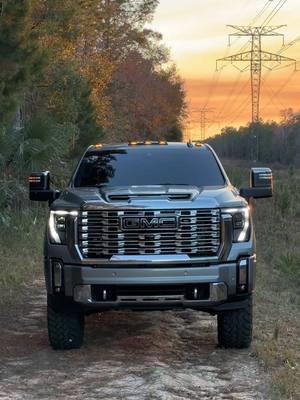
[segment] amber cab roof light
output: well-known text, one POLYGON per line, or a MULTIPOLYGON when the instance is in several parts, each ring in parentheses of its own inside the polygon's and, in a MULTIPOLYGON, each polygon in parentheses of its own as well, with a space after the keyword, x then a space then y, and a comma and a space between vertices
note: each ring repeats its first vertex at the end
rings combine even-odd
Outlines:
POLYGON ((169 143, 166 141, 162 140, 156 141, 146 140, 144 141, 130 141, 129 140, 128 145, 132 146, 133 145, 166 145, 169 143))
POLYGON ((194 141, 190 140, 187 142, 187 146, 190 147, 202 147, 203 145, 204 144, 200 141, 194 141))
POLYGON ((194 145, 196 147, 201 147, 202 145, 202 143, 200 142, 195 142, 194 145))

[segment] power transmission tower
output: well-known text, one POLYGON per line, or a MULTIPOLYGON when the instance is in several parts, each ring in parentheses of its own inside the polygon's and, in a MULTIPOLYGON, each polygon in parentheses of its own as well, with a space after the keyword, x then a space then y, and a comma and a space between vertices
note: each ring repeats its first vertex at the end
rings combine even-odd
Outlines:
MULTIPOLYGON (((251 38, 251 50, 239 53, 219 59, 215 62, 217 71, 219 62, 231 62, 232 64, 238 62, 248 62, 250 66, 251 78, 252 111, 252 122, 254 123, 259 121, 260 117, 260 98, 261 76, 262 67, 265 63, 272 62, 276 62, 280 64, 283 62, 289 62, 294 64, 296 71, 296 60, 288 57, 281 56, 281 55, 262 50, 262 37, 267 36, 281 36, 284 44, 284 35, 275 31, 285 26, 286 25, 272 26, 262 26, 258 27, 227 25, 235 30, 238 31, 229 35, 229 46, 230 44, 230 40, 232 36, 241 37, 243 36, 251 38)), ((265 66, 271 70, 275 68, 265 66)))
POLYGON ((203 141, 206 139, 206 131, 207 123, 210 122, 207 118, 207 114, 210 113, 214 112, 214 109, 210 108, 203 107, 203 108, 191 110, 200 114, 200 140, 203 141))

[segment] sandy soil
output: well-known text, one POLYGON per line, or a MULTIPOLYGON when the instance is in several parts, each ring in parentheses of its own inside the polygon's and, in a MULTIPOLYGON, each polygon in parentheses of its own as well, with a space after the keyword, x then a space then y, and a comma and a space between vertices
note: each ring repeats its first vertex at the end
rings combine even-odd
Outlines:
POLYGON ((135 312, 108 312, 87 317, 85 341, 83 349, 65 352, 52 350, 47 343, 45 293, 42 281, 38 281, 30 290, 31 294, 18 309, 9 315, 2 315, 0 329, 0 399, 35 400, 52 399, 167 400, 217 400, 233 400, 269 399, 267 379, 251 351, 229 350, 221 350, 216 347, 216 318, 195 311, 135 312))

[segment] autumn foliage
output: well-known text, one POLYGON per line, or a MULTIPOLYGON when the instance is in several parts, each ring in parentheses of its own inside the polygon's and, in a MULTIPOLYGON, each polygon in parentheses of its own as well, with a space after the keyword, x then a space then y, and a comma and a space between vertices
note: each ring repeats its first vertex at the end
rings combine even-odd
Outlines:
POLYGON ((66 179, 74 162, 88 145, 99 142, 121 142, 133 139, 156 139, 181 140, 186 107, 183 83, 169 57, 168 51, 163 44, 161 35, 149 28, 159 0, 0 0, 0 168, 2 172, 0 179, 0 221, 8 221, 12 209, 23 209, 26 202, 26 178, 32 170, 50 169, 56 186, 66 179))
MULTIPOLYGON (((158 0, 53 0, 49 1, 43 0, 1 0, 0 4, 1 10, 1 26, 7 30, 0 28, 0 45, 14 40, 17 33, 11 22, 15 23, 21 32, 12 52, 16 66, 20 67, 22 55, 17 53, 21 49, 26 48, 25 63, 27 77, 12 76, 12 85, 8 89, 0 87, 0 96, 4 96, 0 108, 6 116, 7 110, 3 105, 6 100, 11 99, 10 103, 12 122, 18 107, 23 109, 22 124, 27 123, 40 112, 49 115, 60 124, 71 123, 77 133, 71 147, 79 149, 93 139, 92 129, 96 140, 101 134, 108 142, 126 140, 133 138, 165 138, 176 132, 175 137, 181 139, 180 133, 185 112, 185 95, 183 84, 169 58, 168 52, 162 43, 162 36, 148 28, 158 4, 158 0), (83 114, 85 108, 87 113, 83 114)), ((9 73, 8 69, 1 74, 1 83, 7 84, 9 73)), ((2 54, 1 65, 7 63, 8 59, 2 54)), ((0 121, 4 125, 4 116, 0 121)))

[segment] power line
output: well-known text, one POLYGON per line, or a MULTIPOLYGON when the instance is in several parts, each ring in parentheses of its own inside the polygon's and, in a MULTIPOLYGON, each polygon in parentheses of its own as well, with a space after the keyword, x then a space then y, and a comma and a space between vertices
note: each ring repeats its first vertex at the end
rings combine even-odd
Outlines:
MULTIPOLYGON (((207 107, 214 92, 220 78, 221 73, 222 69, 218 70, 215 70, 214 74, 213 75, 211 87, 208 95, 205 102, 204 103, 203 107, 207 107)), ((258 13, 251 21, 249 25, 253 25, 260 17, 266 10, 269 7, 273 0, 267 0, 264 6, 258 13)), ((230 44, 229 44, 225 52, 224 57, 228 55, 230 44)), ((248 44, 244 45, 243 46, 239 51, 243 51, 247 46, 247 45, 248 44)), ((237 36, 236 41, 237 41, 241 38, 237 36)), ((226 100, 226 104, 228 104, 227 102, 226 100)))
POLYGON ((215 91, 215 89, 217 85, 220 78, 221 70, 219 71, 215 70, 213 77, 212 82, 210 86, 210 90, 205 103, 203 107, 207 107, 211 98, 215 91))
MULTIPOLYGON (((278 97, 279 93, 281 93, 283 89, 287 86, 296 72, 297 71, 292 71, 291 73, 277 91, 275 91, 269 87, 268 89, 272 92, 271 97, 270 95, 268 99, 269 101, 262 107, 261 112, 263 112, 273 101, 273 99, 278 97)), ((251 106, 251 94, 249 94, 245 100, 238 107, 234 109, 231 113, 234 117, 229 121, 229 125, 230 124, 234 123, 245 109, 249 106, 251 106)), ((238 95, 238 98, 243 91, 244 91, 245 87, 249 84, 250 80, 250 76, 248 80, 246 83, 241 89, 238 95)), ((266 81, 263 77, 262 81, 265 85, 266 81)), ((264 90, 267 87, 263 86, 264 90)), ((280 103, 283 108, 285 107, 280 103)))
MULTIPOLYGON (((261 10, 252 20, 248 26, 252 26, 265 12, 272 4, 274 0, 267 0, 267 1, 261 10)), ((229 96, 227 96, 219 114, 220 115, 223 111, 224 113, 224 106, 228 111, 228 107, 232 106, 231 105, 231 99, 232 95, 235 91, 235 87, 234 88, 233 91, 231 91, 229 96)), ((282 2, 286 0, 279 0, 278 2, 265 19, 265 21, 267 20, 271 20, 275 15, 276 10, 280 7, 282 2)), ((250 40, 242 46, 239 50, 239 52, 244 52, 251 43, 251 40, 250 40)), ((231 45, 241 38, 241 36, 235 36, 235 40, 231 41, 232 35, 229 35, 229 46, 231 45)), ((284 50, 282 50, 277 54, 279 54, 284 50)), ((234 86, 235 86, 236 86, 236 82, 235 80, 234 86)), ((235 96, 235 101, 233 102, 236 102, 236 98, 235 96)), ((248 65, 246 69, 249 67, 248 65)), ((234 64, 231 65, 235 66, 234 64)), ((299 39, 300 41, 300 36, 299 39)))
POLYGON ((273 0, 267 0, 267 1, 264 6, 263 8, 254 19, 250 22, 249 26, 254 25, 259 18, 263 15, 267 8, 271 5, 272 1, 273 0))
POLYGON ((239 83, 241 79, 242 73, 240 72, 234 82, 228 94, 225 99, 221 108, 217 116, 218 119, 228 111, 228 107, 231 107, 232 105, 231 99, 235 93, 236 88, 238 87, 238 83, 239 83))
POLYGON ((289 83, 296 72, 295 70, 291 72, 291 73, 284 82, 279 88, 273 95, 270 99, 268 103, 267 103, 262 109, 263 112, 270 104, 275 97, 277 97, 288 84, 289 83))
MULTIPOLYGON (((258 13, 250 22, 248 26, 251 26, 255 24, 256 22, 263 14, 272 3, 273 0, 267 0, 264 6, 263 7, 258 13)), ((234 41, 227 47, 229 47, 235 43, 240 40, 240 37, 236 37, 234 41)), ((243 47, 238 51, 244 51, 241 49, 246 48, 244 47, 248 45, 243 45, 243 47)), ((281 1, 283 0, 279 0, 281 1)), ((224 56, 225 58, 225 55, 224 56)))
MULTIPOLYGON (((236 92, 241 76, 241 71, 244 71, 250 67, 251 73, 252 118, 252 121, 259 119, 259 110, 260 90, 262 75, 262 66, 267 67, 268 63, 272 63, 270 70, 278 69, 281 64, 286 61, 291 61, 296 68, 295 60, 287 57, 280 56, 281 53, 285 51, 298 41, 300 40, 300 36, 286 45, 283 43, 282 47, 277 54, 266 52, 261 50, 261 36, 280 36, 285 37, 281 34, 272 32, 268 30, 271 27, 265 27, 276 15, 288 0, 279 0, 272 9, 270 13, 266 16, 260 27, 256 27, 258 31, 255 39, 252 31, 249 35, 251 39, 240 48, 239 53, 231 56, 227 56, 231 45, 238 41, 242 37, 248 36, 242 32, 229 35, 230 38, 234 36, 236 40, 230 41, 226 51, 227 55, 218 61, 231 61, 232 66, 236 67, 240 72, 233 86, 223 104, 217 118, 225 113, 224 109, 230 110, 242 93, 246 85, 248 85, 249 81, 244 85, 232 102, 231 99, 236 92), (242 69, 234 61, 248 61, 249 65, 242 69), (257 57, 258 53, 261 57, 255 60, 255 57, 250 57, 249 53, 255 54, 255 48, 257 57), (233 60, 233 57, 238 56, 240 53, 244 53, 241 59, 233 60), (245 51, 250 44, 251 46, 251 51, 245 51), (259 32, 260 28, 263 32, 259 32)), ((223 66, 218 68, 214 74, 208 95, 204 104, 203 108, 207 108, 211 98, 219 81, 223 66)), ((251 21, 247 27, 251 30, 253 25, 263 16, 273 3, 273 0, 267 0, 263 7, 251 21)), ((245 101, 242 105, 242 109, 249 105, 245 101)), ((236 110, 240 109, 239 106, 236 110)), ((269 70, 266 75, 270 72, 269 70)))
POLYGON ((281 56, 281 55, 262 50, 262 45, 261 38, 267 36, 279 36, 284 37, 281 33, 275 32, 285 25, 275 26, 263 26, 259 27, 243 26, 239 26, 229 25, 237 31, 229 35, 229 37, 238 36, 251 37, 251 50, 249 51, 242 52, 217 60, 216 65, 218 70, 218 64, 222 62, 229 62, 232 64, 242 62, 246 62, 250 64, 251 80, 252 113, 252 122, 258 122, 260 115, 259 111, 262 65, 266 63, 275 61, 279 63, 287 62, 293 62, 296 70, 296 60, 288 57, 281 56))
MULTIPOLYGON (((300 36, 297 36, 297 37, 288 43, 287 44, 283 44, 279 50, 278 50, 277 54, 281 54, 286 51, 293 46, 298 42, 300 41, 300 36)), ((272 68, 269 68, 269 72, 268 70, 264 75, 264 78, 266 78, 272 70, 276 70, 277 69, 276 67, 277 63, 273 63, 275 64, 272 64, 272 68)))
POLYGON ((249 94, 243 102, 244 103, 240 103, 240 104, 232 113, 233 117, 230 121, 230 123, 236 122, 235 121, 239 118, 240 118, 242 113, 249 107, 250 109, 251 105, 251 95, 249 94))
MULTIPOLYGON (((279 50, 278 50, 277 54, 281 54, 286 51, 300 41, 300 36, 297 36, 297 37, 288 43, 287 44, 283 44, 279 50)), ((266 79, 273 70, 277 70, 284 67, 277 68, 279 67, 275 67, 279 64, 275 62, 273 64, 272 62, 271 68, 267 68, 269 69, 263 74, 262 78, 265 82, 266 79)), ((289 76, 287 80, 287 83, 283 84, 286 86, 286 85, 289 81, 291 76, 289 76)), ((264 106, 261 111, 264 111, 266 108, 266 106, 264 106)), ((280 89, 277 95, 281 92, 282 89, 280 89)), ((292 71, 291 75, 293 75, 295 71, 292 71)), ((273 93, 275 93, 274 90, 273 93)), ((284 66, 287 67, 289 66, 284 66)))
MULTIPOLYGON (((251 78, 249 77, 240 88, 235 97, 233 102, 230 104, 231 108, 230 109, 230 113, 228 111, 225 113, 233 115, 235 116, 237 113, 237 117, 240 116, 240 109, 243 108, 243 109, 246 108, 245 105, 248 101, 249 99, 249 105, 251 105, 251 96, 249 93, 248 95, 244 101, 237 106, 235 106, 241 97, 241 96, 245 91, 246 88, 250 86, 250 84, 251 78)), ((231 122, 234 120, 238 119, 236 118, 234 118, 231 122)))
POLYGON ((262 26, 268 25, 270 22, 280 10, 287 1, 288 0, 279 0, 278 4, 275 7, 273 11, 264 21, 261 25, 262 26))
MULTIPOLYGON (((231 107, 231 98, 232 98, 236 88, 241 76, 239 75, 235 81, 232 89, 229 94, 224 101, 219 113, 218 116, 219 118, 224 112, 224 108, 225 110, 226 108, 228 112, 228 107, 231 107)), ((267 0, 264 6, 263 7, 254 18, 253 18, 248 26, 254 25, 254 24, 264 13, 269 7, 272 3, 273 0, 267 0)), ((224 58, 228 55, 228 51, 231 46, 236 42, 241 39, 241 36, 236 36, 234 41, 233 39, 233 41, 229 39, 227 48, 226 53, 223 58, 224 58)), ((238 51, 240 52, 244 52, 250 44, 251 40, 250 41, 242 46, 238 51)), ((245 67, 247 68, 242 70, 238 68, 240 72, 244 72, 249 67, 245 67)), ((235 103, 236 101, 236 96, 234 102, 235 103)), ((234 64, 232 65, 236 67, 234 64)))
MULTIPOLYGON (((275 93, 270 87, 266 86, 265 85, 264 89, 267 95, 268 94, 270 100, 269 101, 269 110, 272 105, 273 105, 274 109, 276 109, 276 112, 280 112, 282 110, 286 109, 286 106, 284 105, 283 104, 278 97, 274 95, 275 93)), ((265 119, 269 119, 267 115, 266 114, 265 119)))

